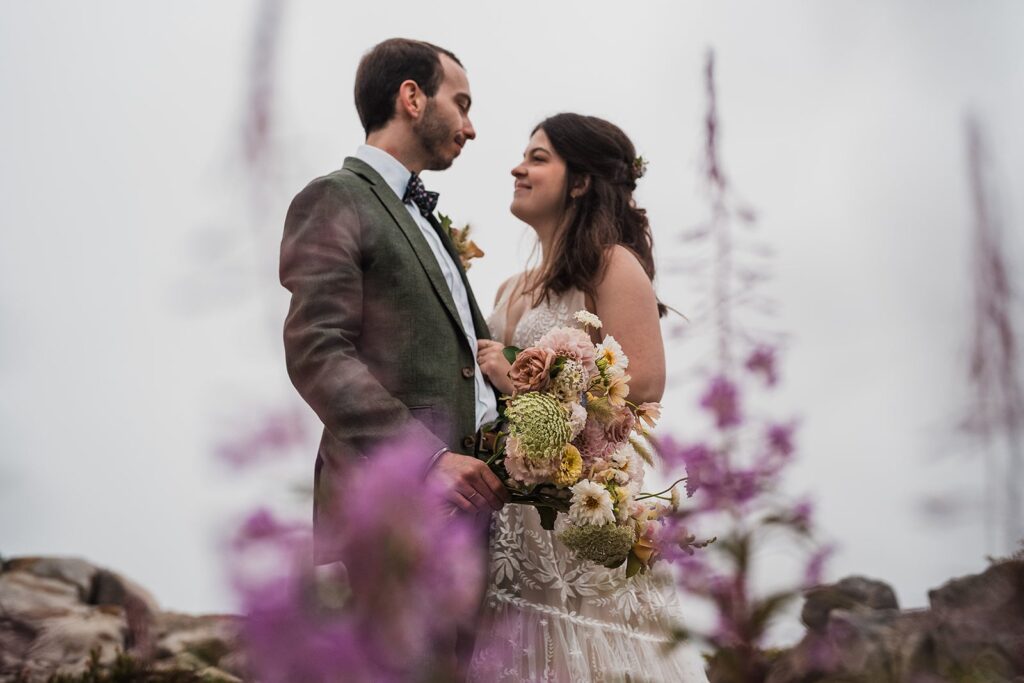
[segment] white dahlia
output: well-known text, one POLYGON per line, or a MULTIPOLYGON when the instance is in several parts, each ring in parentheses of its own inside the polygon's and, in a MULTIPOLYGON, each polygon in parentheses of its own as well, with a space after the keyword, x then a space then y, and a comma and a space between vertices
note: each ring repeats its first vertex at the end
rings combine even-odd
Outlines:
POLYGON ((608 489, 599 484, 587 480, 583 480, 571 487, 572 496, 569 514, 570 519, 580 524, 601 525, 615 522, 614 507, 613 501, 608 489))

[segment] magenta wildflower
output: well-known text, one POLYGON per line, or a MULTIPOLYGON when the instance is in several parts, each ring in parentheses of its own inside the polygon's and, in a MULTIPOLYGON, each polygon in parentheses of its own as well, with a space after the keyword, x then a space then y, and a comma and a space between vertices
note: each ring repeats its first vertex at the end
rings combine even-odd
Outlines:
POLYGON ((309 435, 300 412, 296 410, 271 411, 258 419, 256 424, 236 437, 222 443, 216 449, 217 456, 232 466, 243 467, 262 461, 269 460, 291 452, 293 448, 308 444, 309 435))
POLYGON ((804 590, 820 584, 823 579, 825 564, 835 551, 835 546, 827 545, 816 550, 809 559, 804 571, 803 584, 804 590))
POLYGON ((745 366, 748 370, 754 374, 761 375, 767 386, 774 386, 778 380, 775 355, 775 350, 767 346, 758 346, 751 354, 746 361, 745 366))
POLYGON ((700 405, 711 412, 715 417, 717 428, 722 429, 738 426, 742 421, 739 405, 738 391, 736 385, 724 376, 719 375, 713 378, 701 400, 700 405))
POLYGON ((414 675, 445 677, 449 675, 456 629, 472 620, 482 594, 485 545, 481 530, 469 518, 449 516, 442 508, 439 488, 424 477, 412 449, 397 445, 347 469, 335 497, 341 523, 337 532, 345 567, 330 578, 313 571, 309 528, 280 522, 267 511, 258 511, 245 522, 232 545, 235 555, 235 585, 240 594, 246 615, 241 628, 254 678, 269 683, 304 681, 315 683, 339 680, 386 683, 408 680, 414 675))
POLYGON ((787 424, 773 424, 768 427, 766 436, 769 448, 772 453, 781 457, 787 458, 795 451, 794 438, 795 424, 789 423, 787 424))

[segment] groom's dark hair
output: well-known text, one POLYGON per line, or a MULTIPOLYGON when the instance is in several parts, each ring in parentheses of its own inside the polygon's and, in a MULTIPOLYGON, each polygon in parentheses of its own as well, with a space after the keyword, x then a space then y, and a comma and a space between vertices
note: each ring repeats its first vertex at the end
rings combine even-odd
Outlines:
POLYGON ((427 42, 400 38, 392 38, 379 43, 363 56, 357 69, 354 91, 356 108, 364 129, 367 135, 387 124, 394 115, 396 98, 400 84, 407 80, 414 80, 428 97, 433 97, 437 92, 444 78, 440 55, 444 54, 461 66, 461 62, 452 52, 427 42))

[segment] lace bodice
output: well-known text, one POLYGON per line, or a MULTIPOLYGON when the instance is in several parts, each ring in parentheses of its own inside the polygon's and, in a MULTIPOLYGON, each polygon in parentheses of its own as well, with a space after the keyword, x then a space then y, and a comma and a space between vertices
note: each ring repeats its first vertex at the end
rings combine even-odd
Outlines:
MULTIPOLYGON (((492 518, 490 545, 489 584, 485 601, 484 632, 501 640, 502 647, 477 649, 469 672, 472 681, 586 681, 619 680, 627 671, 646 680, 695 682, 706 681, 698 656, 684 648, 664 654, 665 633, 679 618, 676 598, 668 574, 654 572, 627 580, 624 567, 609 569, 576 559, 555 534, 542 528, 535 508, 512 504, 506 506, 492 518)), ((585 296, 580 290, 570 290, 527 309, 511 331, 506 329, 511 299, 522 276, 508 283, 488 321, 493 338, 523 348, 533 345, 541 336, 556 326, 576 326, 573 313, 584 308, 585 296)))

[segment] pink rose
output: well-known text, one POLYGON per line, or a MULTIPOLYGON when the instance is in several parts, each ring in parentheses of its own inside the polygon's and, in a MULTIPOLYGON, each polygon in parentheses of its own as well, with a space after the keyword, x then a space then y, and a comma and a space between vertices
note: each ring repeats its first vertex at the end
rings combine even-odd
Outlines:
POLYGON ((556 357, 555 352, 547 348, 532 347, 524 350, 518 354, 508 374, 514 388, 514 393, 529 391, 537 391, 545 389, 550 384, 550 369, 556 357))

